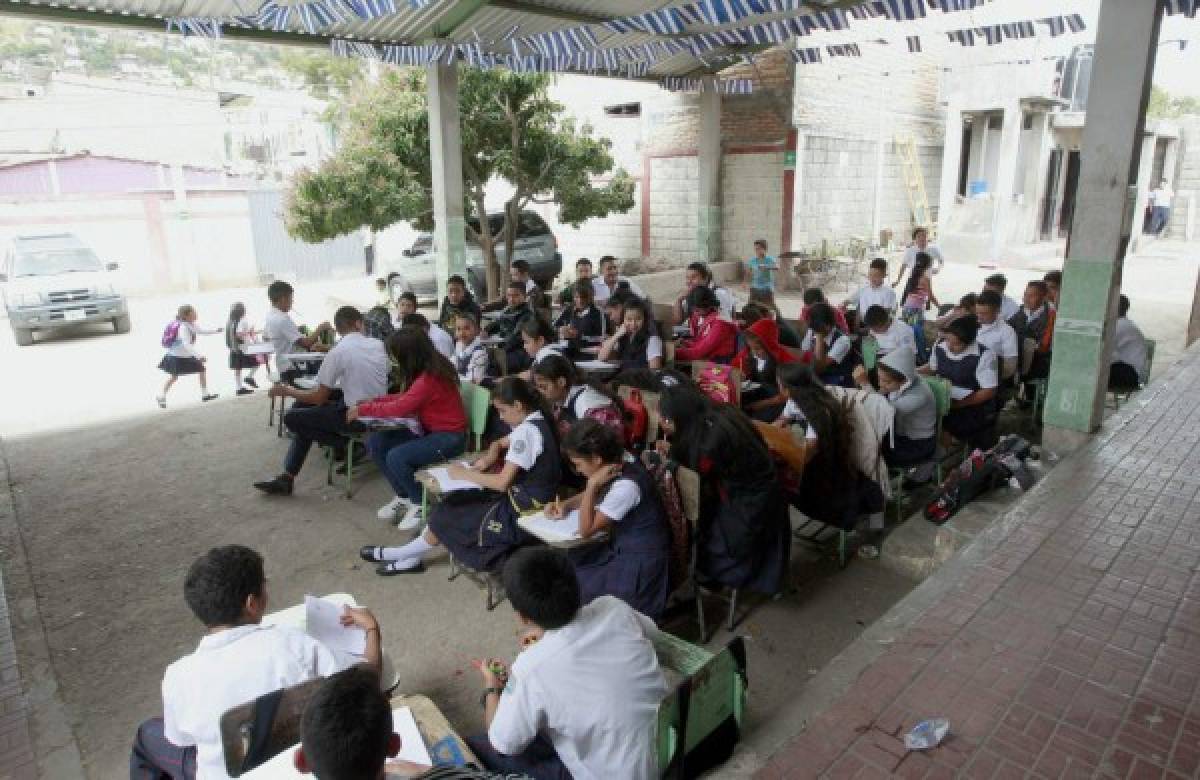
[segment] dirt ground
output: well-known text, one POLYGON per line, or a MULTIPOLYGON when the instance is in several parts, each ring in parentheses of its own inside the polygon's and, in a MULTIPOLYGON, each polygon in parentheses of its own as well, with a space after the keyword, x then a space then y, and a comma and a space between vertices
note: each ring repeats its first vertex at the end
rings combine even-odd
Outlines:
MULTIPOLYGON (((507 604, 487 613, 482 592, 465 580, 446 582, 447 566, 433 565, 425 574, 384 580, 356 558, 361 544, 399 541, 406 537, 375 519, 374 510, 388 498, 383 478, 371 472, 350 502, 325 485, 323 461, 312 458, 292 498, 270 499, 256 494, 249 482, 276 473, 286 443, 266 428, 266 398, 251 397, 191 407, 168 414, 151 413, 110 424, 6 440, 20 530, 55 673, 88 776, 100 780, 124 776, 131 736, 140 719, 159 713, 159 682, 165 665, 193 648, 202 633, 181 599, 182 577, 192 558, 214 544, 242 543, 259 549, 267 559, 269 599, 276 609, 298 602, 305 593, 350 592, 377 612, 383 624, 385 645, 401 676, 400 690, 429 694, 464 733, 478 728, 477 683, 467 662, 484 654, 512 657, 515 622, 507 604)), ((797 550, 796 593, 759 606, 738 629, 750 636, 751 701, 745 751, 762 756, 796 728, 765 727, 806 680, 914 585, 861 559, 840 572, 835 564, 797 550)), ((666 626, 684 636, 695 636, 692 624, 685 619, 666 626)), ((729 637, 723 631, 712 640, 716 645, 729 637)))

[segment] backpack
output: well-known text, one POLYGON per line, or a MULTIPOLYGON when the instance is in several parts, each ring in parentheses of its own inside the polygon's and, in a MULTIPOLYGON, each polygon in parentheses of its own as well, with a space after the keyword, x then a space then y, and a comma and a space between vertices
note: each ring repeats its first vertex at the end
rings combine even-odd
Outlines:
POLYGON ((648 451, 642 454, 642 460, 651 477, 662 505, 670 536, 670 544, 668 560, 668 584, 669 592, 674 592, 686 582, 689 568, 691 536, 691 527, 685 511, 679 485, 676 479, 672 466, 656 452, 648 451))
POLYGON ((737 403, 738 395, 738 389, 733 367, 721 364, 709 364, 696 376, 696 382, 701 392, 715 403, 726 404, 737 403))
POLYGON ((386 341, 395 331, 390 312, 385 306, 375 306, 364 315, 364 335, 381 340, 386 341))
POLYGON ((622 399, 624 421, 624 439, 627 449, 637 452, 645 447, 649 423, 649 417, 640 390, 636 388, 630 388, 622 399))
POLYGON ((168 323, 164 329, 161 340, 162 347, 167 348, 171 348, 179 338, 179 331, 181 324, 180 319, 174 319, 168 323))

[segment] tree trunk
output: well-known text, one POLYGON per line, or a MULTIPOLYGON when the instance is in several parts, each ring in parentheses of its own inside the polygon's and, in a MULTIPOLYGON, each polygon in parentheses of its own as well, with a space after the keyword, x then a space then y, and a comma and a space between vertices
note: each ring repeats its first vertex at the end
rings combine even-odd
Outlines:
POLYGON ((504 233, 506 266, 503 270, 506 285, 511 276, 510 269, 514 259, 516 235, 519 222, 519 211, 517 207, 517 200, 515 196, 505 204, 505 212, 506 216, 504 233))

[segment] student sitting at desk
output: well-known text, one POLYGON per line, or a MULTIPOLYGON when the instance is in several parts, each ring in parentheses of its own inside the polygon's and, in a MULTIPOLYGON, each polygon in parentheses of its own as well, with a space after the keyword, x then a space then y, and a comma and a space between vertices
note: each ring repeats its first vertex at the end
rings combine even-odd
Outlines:
POLYGON ((389 780, 393 778, 416 778, 420 780, 532 780, 523 775, 499 774, 471 767, 448 764, 432 767, 414 764, 396 758, 402 747, 401 737, 394 730, 392 705, 380 688, 379 678, 368 669, 356 667, 334 674, 324 682, 306 705, 300 726, 301 744, 293 755, 294 767, 302 774, 311 774, 318 780, 389 780))
POLYGON ((735 358, 732 365, 742 371, 745 380, 759 385, 742 391, 741 400, 743 410, 757 421, 770 422, 778 418, 787 397, 780 391, 776 369, 797 359, 779 343, 779 330, 775 321, 769 318, 762 318, 754 321, 742 334, 746 345, 735 358))
MULTIPOLYGON (((1002 297, 993 290, 986 290, 978 295, 974 312, 979 323, 979 328, 976 338, 979 344, 994 352, 998 363, 1000 383, 1001 388, 1011 388, 1013 379, 1017 373, 1020 347, 1017 334, 1013 327, 1003 320, 1000 315, 1003 307, 1002 297)), ((1000 397, 1003 399, 1003 389, 1000 397)))
POLYGON ((598 360, 619 362, 622 370, 644 368, 661 369, 663 365, 663 345, 661 337, 655 332, 655 327, 647 304, 641 300, 633 299, 625 303, 622 309, 623 317, 622 323, 601 346, 598 353, 598 360))
MULTIPOLYGON (((524 352, 529 368, 520 374, 526 380, 531 379, 531 369, 535 367, 543 360, 552 355, 561 355, 562 351, 556 340, 554 329, 541 316, 535 315, 521 323, 520 332, 524 352)), ((511 363, 508 372, 513 373, 511 363)))
POLYGON ((449 277, 446 286, 446 294, 441 304, 437 323, 448 332, 453 330, 456 317, 460 314, 466 313, 472 315, 477 323, 481 322, 482 312, 480 307, 468 290, 466 282, 462 276, 456 274, 449 277))
POLYGON ((614 597, 602 596, 583 606, 575 569, 563 553, 543 546, 518 551, 506 564, 503 575, 505 590, 525 633, 526 646, 508 670, 503 662, 490 657, 477 665, 483 680, 486 736, 469 737, 466 742, 489 770, 505 772, 523 772, 540 780, 574 778, 578 780, 651 780, 659 776, 655 739, 659 706, 668 689, 651 640, 657 631, 653 622, 614 597))
MULTIPOLYGON (((804 291, 802 298, 803 302, 799 320, 807 326, 809 325, 809 314, 812 308, 818 304, 829 304, 822 290, 816 287, 810 287, 804 291)), ((850 328, 842 308, 833 308, 836 327, 844 333, 850 333, 850 328)))
POLYGON ((317 388, 310 390, 302 390, 283 383, 275 384, 269 391, 273 397, 292 397, 296 402, 284 417, 284 423, 293 435, 284 464, 284 471, 273 479, 254 483, 254 487, 269 495, 292 495, 295 478, 301 469, 314 442, 335 448, 335 456, 344 460, 348 427, 345 410, 363 401, 385 395, 388 389, 390 366, 387 350, 381 341, 362 335, 363 319, 359 310, 347 306, 337 310, 334 321, 341 338, 324 360, 317 375, 317 388))
POLYGON ((437 352, 448 359, 453 359, 455 348, 455 338, 435 324, 429 322, 425 316, 417 312, 413 312, 404 316, 400 323, 401 328, 415 328, 427 335, 437 352))
POLYGON ((687 362, 704 360, 723 363, 727 363, 734 357, 737 350, 737 327, 730 321, 722 318, 718 299, 710 287, 697 286, 688 294, 689 309, 696 314, 692 338, 683 340, 675 353, 676 361, 687 362))
MULTIPOLYGON (((338 672, 342 665, 329 649, 297 628, 261 624, 268 605, 263 559, 256 551, 235 545, 210 549, 190 566, 184 584, 184 597, 191 610, 207 629, 196 650, 168 666, 162 681, 163 717, 145 721, 139 728, 130 761, 131 778, 190 780, 194 777, 215 780, 228 778, 220 731, 220 718, 226 711, 274 691, 338 672)), ((365 662, 378 678, 382 665, 380 625, 368 609, 344 607, 342 625, 362 628, 366 633, 365 662)))
POLYGON ((281 381, 290 382, 301 376, 301 370, 285 356, 299 352, 325 352, 330 348, 321 342, 321 336, 332 329, 328 322, 320 324, 310 336, 304 335, 292 320, 289 313, 293 305, 294 291, 291 285, 283 281, 275 281, 268 286, 267 291, 271 306, 264 323, 263 336, 264 341, 271 343, 274 349, 277 370, 281 381))
POLYGON ((388 349, 398 368, 404 392, 363 401, 346 410, 346 422, 351 425, 361 417, 386 418, 414 418, 419 425, 421 434, 404 427, 370 434, 366 449, 395 492, 395 497, 376 513, 381 520, 392 521, 403 508, 404 514, 399 524, 400 530, 412 530, 420 525, 424 492, 414 473, 430 464, 442 462, 462 454, 466 445, 467 419, 458 387, 458 376, 453 366, 437 351, 424 333, 414 328, 402 328, 389 339, 388 349))
POLYGON ((852 382, 851 375, 853 368, 856 363, 855 356, 849 336, 836 326, 835 310, 828 303, 818 303, 811 307, 808 316, 809 328, 805 335, 802 348, 810 357, 814 370, 826 385, 848 386, 852 382))
POLYGON ((999 380, 996 353, 977 343, 978 323, 973 317, 964 317, 950 323, 944 331, 943 338, 934 348, 928 364, 920 369, 921 373, 937 375, 951 381, 951 408, 944 419, 943 426, 946 433, 967 444, 969 448, 989 449, 995 442, 997 414, 996 397, 999 380))
POLYGON ((562 476, 557 430, 552 421, 553 414, 545 400, 530 383, 516 377, 506 377, 497 385, 492 401, 501 419, 513 429, 509 435, 493 443, 482 457, 470 466, 453 464, 448 467, 451 478, 471 482, 483 489, 478 496, 470 495, 441 501, 432 509, 426 530, 408 544, 397 547, 363 547, 359 553, 364 560, 379 563, 377 574, 384 576, 423 571, 422 556, 441 543, 463 564, 477 571, 492 570, 528 538, 515 522, 521 512, 543 508, 554 496, 562 476), (498 464, 501 470, 491 471, 498 464))
POLYGON ((792 496, 792 505, 808 517, 845 530, 852 530, 862 516, 883 510, 883 495, 879 486, 861 473, 853 458, 852 421, 847 411, 829 391, 810 365, 792 364, 781 370, 781 382, 788 392, 789 400, 777 424, 786 427, 797 424, 803 425, 807 462, 798 494, 792 496))
POLYGON ((589 279, 581 279, 574 283, 572 303, 564 306, 560 315, 554 324, 559 338, 569 342, 571 349, 577 352, 585 343, 585 339, 595 339, 603 337, 606 332, 606 321, 604 312, 594 305, 594 289, 589 279))
POLYGON ((665 386, 660 397, 661 427, 670 442, 658 442, 657 450, 700 474, 701 491, 697 565, 704 576, 727 587, 746 588, 769 595, 778 592, 786 579, 791 543, 787 506, 778 488, 775 464, 764 440, 741 411, 728 404, 713 404, 692 385, 665 386))
POLYGON ((505 353, 509 373, 515 373, 529 367, 529 357, 524 351, 521 330, 521 326, 528 320, 536 316, 526 300, 525 286, 518 282, 511 282, 505 292, 507 305, 497 318, 484 328, 486 332, 503 340, 502 347, 505 353))
POLYGON ((558 303, 561 307, 565 308, 571 305, 574 299, 574 292, 578 284, 583 281, 587 281, 590 286, 592 283, 593 269, 592 262, 587 257, 581 257, 576 261, 575 268, 575 281, 566 285, 560 290, 558 297, 558 303))
MULTIPOLYGON (((880 359, 877 373, 879 392, 885 396, 896 413, 890 434, 883 439, 883 457, 888 466, 895 468, 912 469, 932 463, 936 451, 937 407, 933 392, 917 373, 914 353, 906 349, 892 351, 880 359)), ((854 377, 858 385, 869 392, 875 391, 863 366, 855 369, 854 377)), ((909 483, 922 483, 930 479, 925 469, 920 469, 920 475, 910 475, 909 483)))
POLYGON ((456 341, 453 361, 461 382, 471 382, 481 385, 487 376, 489 362, 487 350, 479 335, 479 324, 471 313, 461 313, 455 320, 456 341))
POLYGON ((673 325, 688 325, 690 330, 694 317, 688 299, 691 290, 699 286, 706 286, 711 288, 719 300, 722 315, 731 321, 734 317, 737 301, 731 292, 725 287, 715 284, 712 273, 706 264, 701 262, 693 262, 685 268, 685 291, 673 302, 673 325))
POLYGON ((548 517, 563 517, 572 510, 578 510, 580 536, 587 540, 600 533, 608 533, 608 539, 577 548, 569 553, 575 565, 584 604, 601 595, 615 596, 651 619, 658 620, 665 609, 668 595, 668 564, 670 537, 656 489, 649 473, 640 462, 627 455, 620 433, 596 420, 585 419, 573 424, 561 445, 577 474, 587 480, 583 491, 564 502, 557 502, 545 510, 548 517))
POLYGON ((617 258, 607 255, 601 258, 599 262, 600 278, 592 280, 595 292, 595 301, 599 304, 603 304, 612 296, 624 291, 642 300, 646 297, 642 289, 627 277, 620 275, 617 258))
POLYGON ((863 322, 877 346, 877 357, 882 357, 900 350, 908 351, 915 356, 918 351, 912 327, 893 318, 892 313, 881 306, 872 306, 867 309, 863 318, 863 322))
POLYGON ((624 429, 621 404, 601 387, 584 382, 572 362, 561 355, 550 355, 533 369, 533 380, 538 390, 554 408, 560 436, 564 436, 573 424, 583 419, 594 419, 611 427, 621 434, 624 429))

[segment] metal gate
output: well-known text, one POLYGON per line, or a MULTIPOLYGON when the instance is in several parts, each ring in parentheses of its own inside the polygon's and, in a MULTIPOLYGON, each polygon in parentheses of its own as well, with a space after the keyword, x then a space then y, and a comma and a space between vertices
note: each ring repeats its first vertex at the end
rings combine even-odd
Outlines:
POLYGON ((354 276, 365 273, 364 231, 357 231, 326 242, 311 244, 292 238, 286 231, 283 215, 284 204, 283 193, 275 189, 247 192, 256 263, 260 276, 305 281, 354 276))

